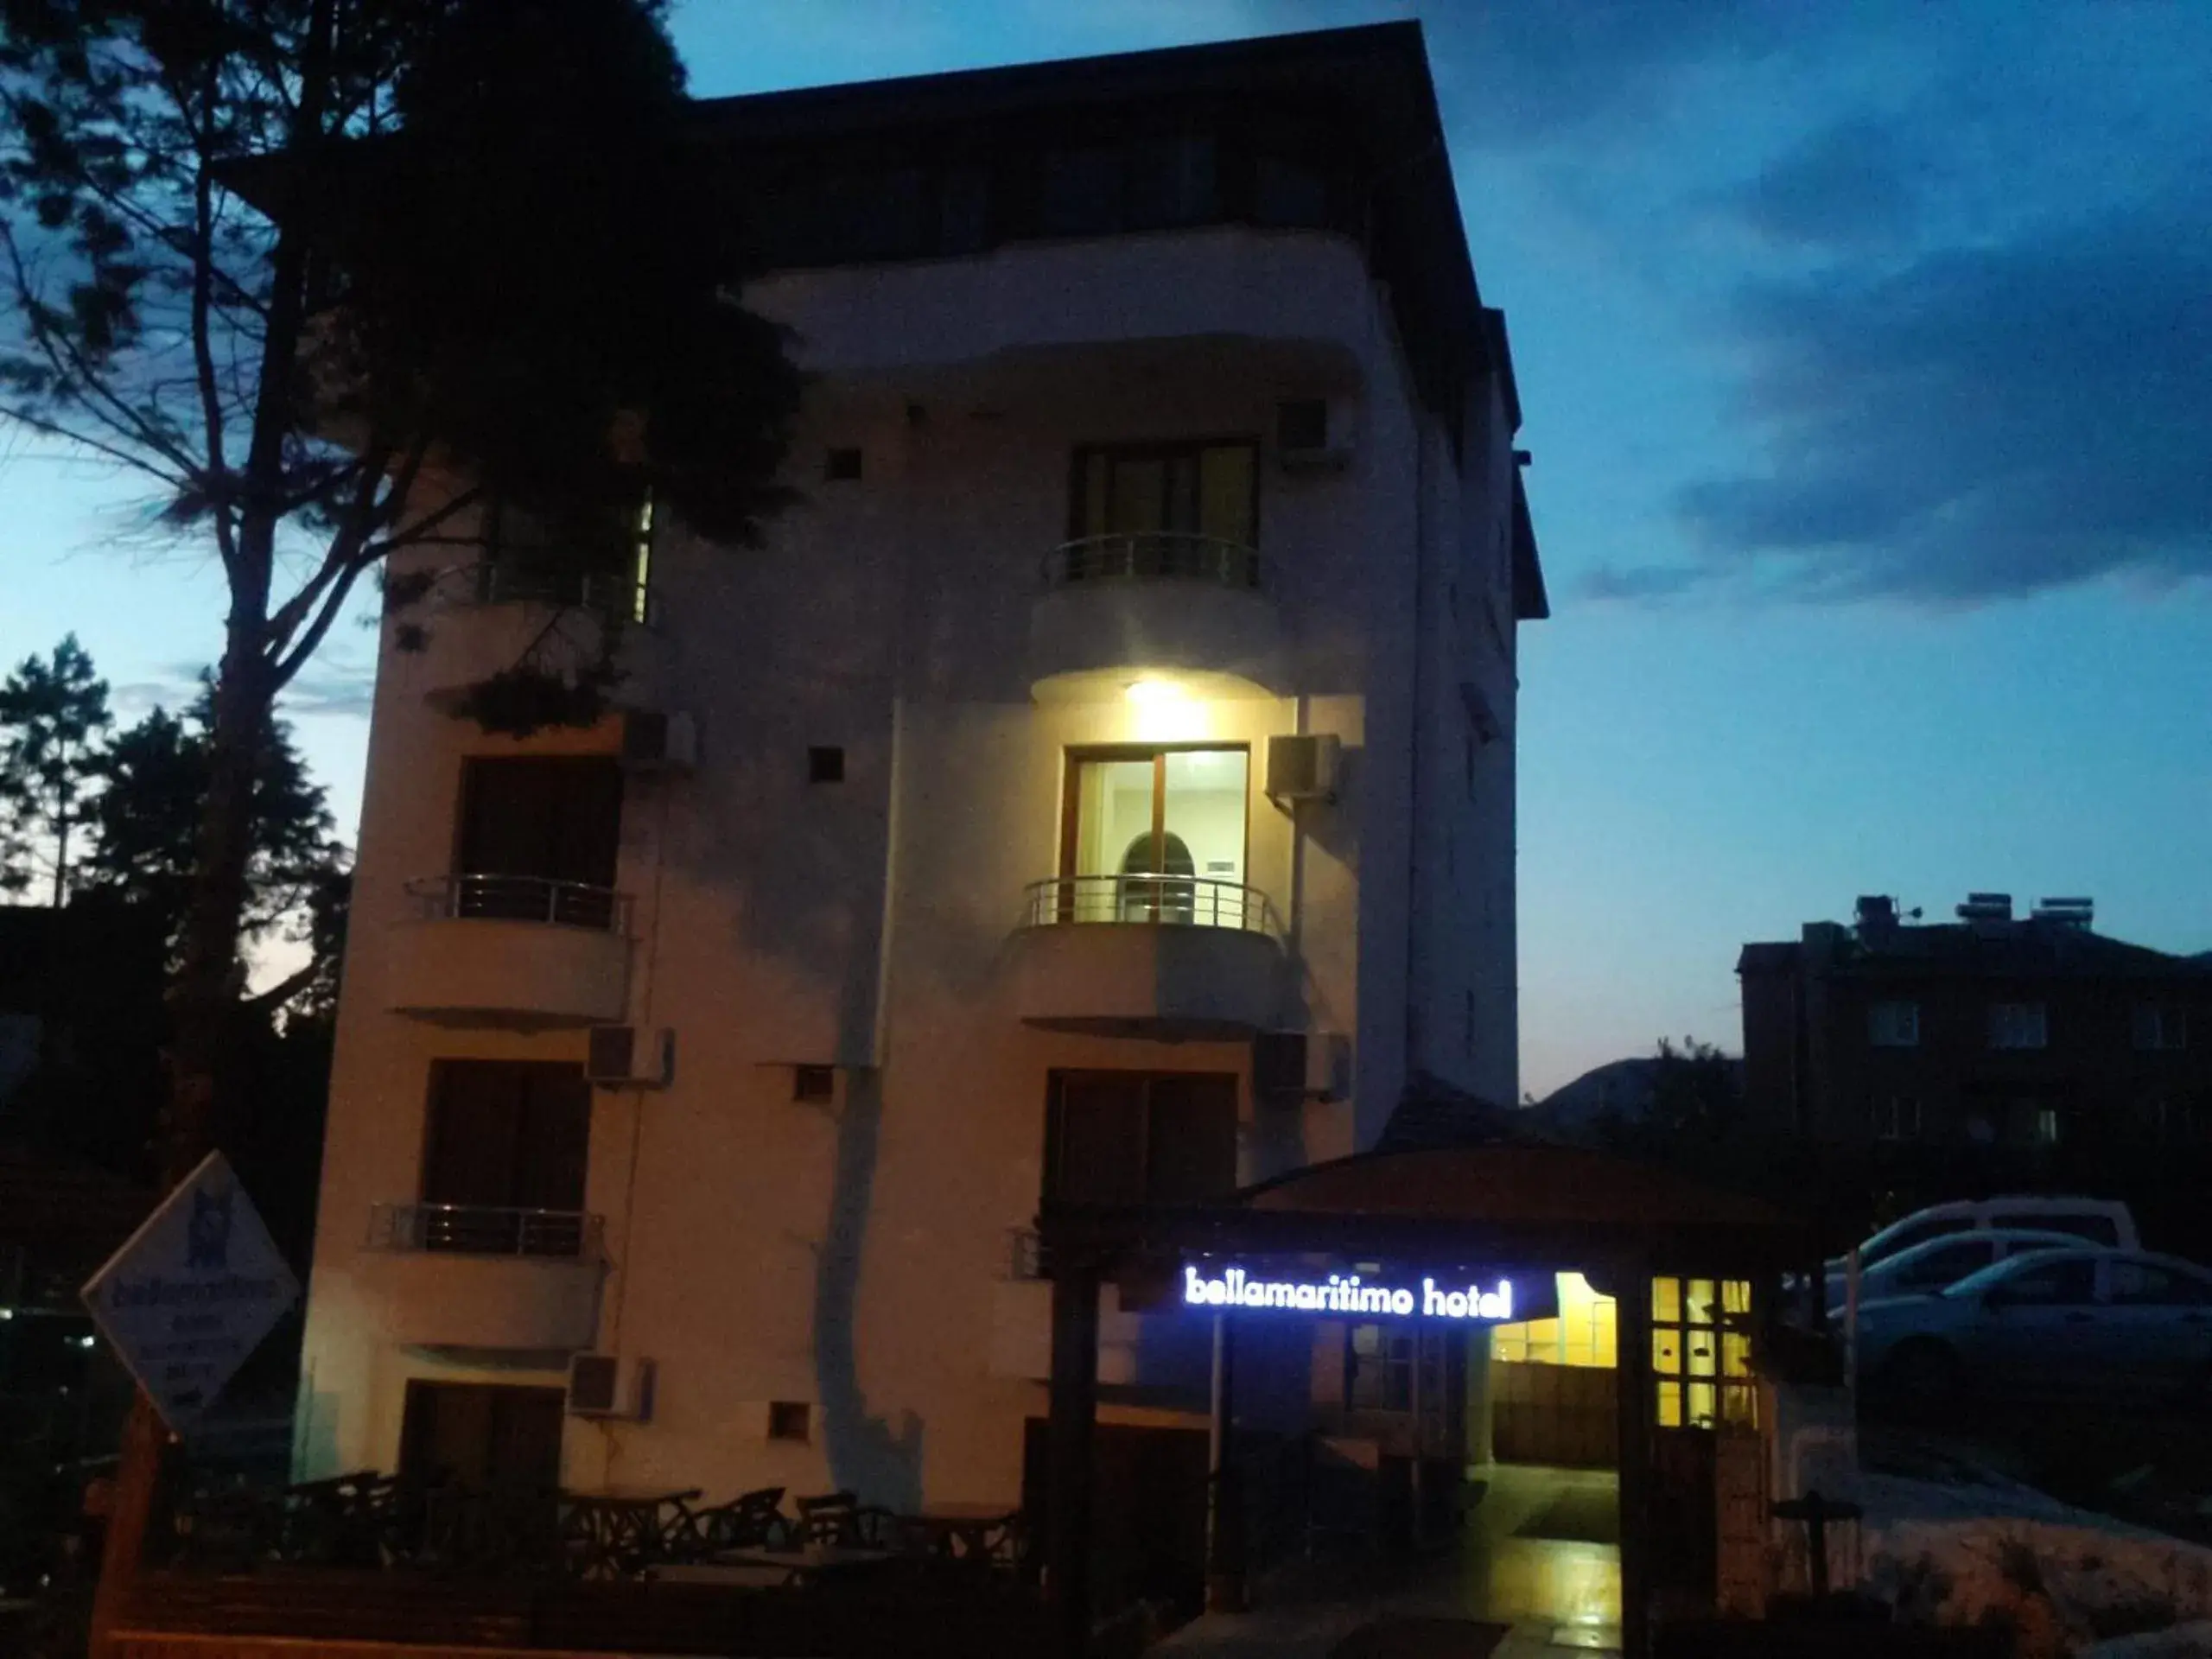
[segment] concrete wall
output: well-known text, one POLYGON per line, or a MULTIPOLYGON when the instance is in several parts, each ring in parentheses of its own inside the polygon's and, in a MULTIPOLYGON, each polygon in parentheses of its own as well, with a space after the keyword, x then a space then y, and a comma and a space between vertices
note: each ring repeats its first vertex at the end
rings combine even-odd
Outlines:
MULTIPOLYGON (((806 498, 753 550, 709 546, 665 526, 652 564, 662 631, 637 642, 636 691, 697 720, 697 771, 631 779, 618 880, 633 904, 629 1020, 677 1033, 673 1086, 594 1095, 588 1205, 607 1218, 598 1349, 658 1365, 651 1424, 569 1423, 565 1477, 572 1485, 856 1486, 881 1503, 1018 1495, 1022 1417, 1043 1411, 1041 1383, 1008 1370, 1007 1236, 1037 1210, 1048 1072, 1081 1067, 1231 1072, 1243 1090, 1242 1178, 1351 1151, 1380 1130, 1408 1072, 1408 995, 1419 997, 1421 1065, 1504 1099, 1512 1098, 1510 603, 1495 540, 1510 459, 1494 400, 1456 468, 1434 416, 1415 407, 1380 306, 1335 238, 1210 232, 1142 239, 1143 288, 1117 276, 1092 344, 1037 350, 1086 260, 1066 245, 989 256, 990 350, 960 332, 959 272, 936 266, 778 278, 762 301, 802 325, 813 382, 788 467, 806 498), (1020 1021, 1007 967, 1025 884, 1056 874, 1066 750, 1140 739, 1251 745, 1245 878, 1287 923, 1287 1026, 1353 1037, 1352 1100, 1290 1109, 1251 1103, 1249 1043, 1068 1035, 1020 1021), (1291 476, 1263 453, 1260 543, 1277 571, 1294 695, 1208 696, 1167 706, 1032 700, 1027 649, 1040 557, 1065 537, 1068 452, 1083 442, 1270 433, 1277 398, 1342 392, 1357 388, 1361 441, 1344 472, 1291 476), (1297 730, 1338 734, 1347 758, 1341 798, 1286 811, 1262 793, 1266 737, 1297 730), (1507 722, 1465 785, 1462 682, 1485 685, 1507 722), (794 1064, 846 1067, 831 1107, 792 1100, 794 1064), (768 1401, 814 1405, 810 1443, 767 1439, 768 1401), (823 482, 823 451, 856 446, 865 457, 859 482, 823 482), (842 747, 844 782, 809 784, 807 747, 842 747), (1268 304, 1207 310, 1229 268, 1268 304), (904 355, 886 322, 934 315, 904 355)), ((404 883, 448 870, 464 755, 611 750, 616 729, 497 739, 424 702, 495 619, 461 610, 433 616, 430 651, 403 652, 389 623, 380 666, 306 1349, 303 1471, 392 1464, 410 1376, 558 1382, 557 1357, 405 1348, 360 1248, 371 1205, 416 1193, 429 1063, 438 1057, 582 1058, 585 1033, 444 1027, 390 1014, 386 929, 404 913, 404 883)), ((1152 1318, 1119 1332, 1132 1377, 1195 1380, 1205 1348, 1176 1321, 1152 1318)))

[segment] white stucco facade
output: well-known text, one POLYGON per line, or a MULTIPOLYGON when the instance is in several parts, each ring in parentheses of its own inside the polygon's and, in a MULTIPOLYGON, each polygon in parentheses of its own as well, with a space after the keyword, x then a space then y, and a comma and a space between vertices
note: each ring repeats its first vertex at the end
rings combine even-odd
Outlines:
MULTIPOLYGON (((568 1419, 561 1472, 571 1487, 857 1489, 882 1503, 1019 1498, 1025 1421, 1044 1413, 1045 1287, 1012 1271, 1013 1241, 1039 1208, 1049 1074, 1058 1068, 1231 1073, 1239 1080, 1238 1179, 1248 1181, 1370 1144, 1414 1071, 1503 1103, 1517 1098, 1514 899, 1515 604, 1509 389, 1492 373, 1470 386, 1460 443, 1414 390, 1409 353, 1363 249, 1337 232, 1224 226, 1007 245, 974 257, 783 273, 755 284, 750 302, 790 324, 810 382, 787 471, 804 496, 753 550, 705 545, 664 520, 651 554, 654 627, 632 631, 626 700, 690 719, 696 764, 625 777, 615 928, 582 942, 526 921, 422 923, 407 884, 453 872, 461 766, 472 755, 614 752, 620 722, 513 741, 441 713, 435 692, 500 665, 544 615, 526 606, 434 607, 426 650, 400 650, 390 620, 381 652, 309 1310, 299 1444, 302 1475, 396 1465, 410 1378, 562 1385, 573 1344, 654 1367, 651 1421, 568 1419), (667 1086, 593 1090, 586 1204, 603 1243, 595 1302, 580 1316, 575 1263, 395 1255, 371 1214, 419 1196, 431 1063, 456 1058, 582 1062, 591 1024, 619 1001, 619 1022, 675 1034, 667 1086), (1020 926, 1027 887, 1059 874, 1070 751, 1155 741, 1250 746, 1243 877, 1281 925, 1208 940, 1205 927, 1020 926), (1256 440, 1266 594, 1044 594, 1042 561, 1066 536, 1075 447, 1227 435, 1256 440), (1292 1031, 1349 1059, 1340 1090, 1288 1102, 1253 1097, 1253 1037, 1292 1031), (1283 807, 1263 792, 1268 738, 1334 734, 1344 755, 1337 798, 1283 807), (1273 441, 1281 400, 1319 398, 1350 426, 1341 467, 1286 468, 1273 441), (769 1402, 812 1407, 806 1440, 770 1437, 769 1402), (793 1099, 799 1065, 837 1068, 830 1102, 793 1099), (809 748, 842 748, 842 782, 809 782, 809 748), (828 450, 859 449, 859 480, 825 481, 828 450), (1132 702, 1138 677, 1166 680, 1179 695, 1132 702)), ((1101 1373, 1110 1384, 1188 1374, 1190 1354, 1162 1321, 1109 1315, 1101 1373)))

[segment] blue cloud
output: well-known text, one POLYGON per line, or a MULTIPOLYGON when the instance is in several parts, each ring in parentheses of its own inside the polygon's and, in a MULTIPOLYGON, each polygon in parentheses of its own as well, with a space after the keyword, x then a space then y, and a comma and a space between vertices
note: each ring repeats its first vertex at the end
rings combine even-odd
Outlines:
POLYGON ((1738 294, 1732 317, 1753 357, 1742 410, 1767 464, 1701 477, 1679 491, 1678 508, 1721 569, 1780 558, 1783 585, 1812 596, 1890 594, 1965 603, 2129 574, 2167 582, 2212 575, 2212 310, 2211 201, 2195 190, 2080 217, 1998 244, 1936 250, 1896 268, 1830 269, 1806 279, 1751 281, 1738 294))

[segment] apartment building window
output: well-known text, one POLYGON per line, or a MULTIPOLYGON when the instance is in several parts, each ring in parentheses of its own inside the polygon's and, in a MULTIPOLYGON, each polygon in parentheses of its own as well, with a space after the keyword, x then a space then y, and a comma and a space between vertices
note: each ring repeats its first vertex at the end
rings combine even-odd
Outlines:
POLYGON ((582 521, 558 521, 495 498, 486 504, 480 522, 481 558, 476 569, 479 602, 525 601, 590 607, 631 620, 645 621, 654 519, 654 505, 649 493, 632 505, 582 521))
POLYGON ((1215 144, 1208 135, 1184 135, 1066 149, 1047 153, 1043 161, 1038 229, 1046 236, 1080 236, 1183 226, 1207 222, 1219 217, 1215 144))
POLYGON ((455 859, 460 884, 457 913, 470 916, 550 921, 601 928, 613 925, 623 781, 619 762, 612 756, 472 758, 464 763, 455 859))
POLYGON ((1919 1042, 1919 1009, 1916 1002, 1906 1001, 1886 1001, 1872 1003, 1868 1010, 1868 1039, 1871 1045, 1878 1047, 1916 1047, 1919 1042))
POLYGON ((1916 1098, 1892 1096, 1875 1102, 1872 1109, 1872 1129, 1876 1139, 1886 1141, 1917 1140, 1922 1135, 1922 1116, 1920 1102, 1916 1098))
POLYGON ((1205 925, 1246 926, 1245 874, 1249 753, 1241 747, 1128 747, 1076 753, 1070 755, 1062 837, 1063 917, 1066 920, 1167 921, 1205 925))
POLYGON ((1988 1044, 1993 1049, 2040 1050, 2048 1046, 2046 1005, 2040 1002, 1993 1003, 1988 1009, 1988 1044))
POLYGON ((2138 1051, 2178 1051, 2186 1047, 2186 1025, 2184 1010, 2176 1007, 2144 1004, 2133 1008, 2133 1043, 2138 1051))
POLYGON ((565 1063, 445 1059, 433 1063, 421 1185, 424 1211, 421 1236, 424 1248, 467 1253, 573 1255, 582 1250, 591 1096, 582 1066, 565 1063))
POLYGON ((454 1486, 472 1491, 498 1490, 550 1494, 559 1484, 565 1394, 561 1389, 434 1382, 418 1378, 408 1381, 404 1404, 398 1471, 411 1483, 425 1487, 454 1486))
POLYGON ((1258 510, 1257 445, 1249 439, 1133 445, 1089 446, 1074 452, 1069 535, 1074 539, 1166 533, 1207 537, 1243 547, 1255 547, 1258 510))
POLYGON ((1044 1192, 1047 1201, 1093 1205, 1188 1204, 1221 1197, 1236 1187, 1237 1082, 1233 1074, 1053 1072, 1049 1084, 1044 1192))
POLYGON ((2212 1099, 2196 1102, 2161 1095, 2143 1101, 2140 1112, 2143 1137, 2157 1144, 2196 1145, 2208 1140, 2207 1129, 2212 1127, 2212 1099))

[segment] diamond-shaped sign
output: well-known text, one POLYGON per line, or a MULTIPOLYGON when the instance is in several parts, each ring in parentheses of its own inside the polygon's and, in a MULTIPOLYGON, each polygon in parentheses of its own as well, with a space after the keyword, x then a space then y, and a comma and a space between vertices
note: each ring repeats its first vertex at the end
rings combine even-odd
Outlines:
POLYGON ((226 1159, 214 1152, 175 1190, 85 1287, 82 1294, 93 1319, 172 1429, 180 1432, 201 1414, 301 1293, 298 1283, 226 1159))

